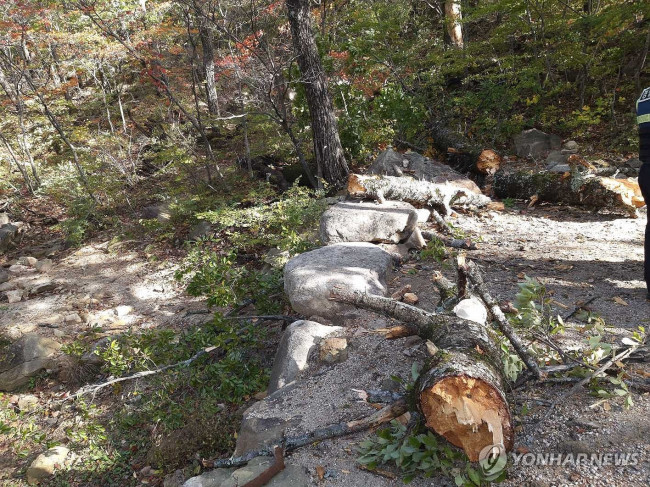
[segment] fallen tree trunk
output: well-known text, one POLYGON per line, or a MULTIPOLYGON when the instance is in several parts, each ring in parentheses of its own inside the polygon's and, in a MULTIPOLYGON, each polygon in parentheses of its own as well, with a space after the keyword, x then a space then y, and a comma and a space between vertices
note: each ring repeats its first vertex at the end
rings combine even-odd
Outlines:
POLYGON ((490 198, 482 194, 469 191, 450 182, 442 183, 433 183, 408 177, 350 174, 348 181, 348 191, 350 195, 382 201, 386 199, 404 201, 412 204, 417 207, 430 206, 440 211, 444 215, 451 214, 451 206, 485 206, 490 202, 490 198))
POLYGON ((514 442, 514 431, 507 401, 505 396, 498 349, 487 326, 450 315, 430 313, 415 307, 383 297, 337 289, 332 292, 332 299, 381 313, 404 322, 406 331, 432 341, 439 349, 419 378, 416 388, 418 407, 425 418, 427 427, 444 437, 453 444, 463 449, 471 461, 479 461, 479 454, 486 446, 501 445, 507 450, 511 450, 514 442))
POLYGON ((596 209, 606 208, 621 211, 627 215, 636 218, 636 209, 645 205, 637 183, 629 181, 597 176, 566 173, 559 173, 543 172, 532 174, 523 171, 509 173, 501 171, 494 175, 493 189, 496 196, 502 198, 508 197, 526 199, 537 196, 537 200, 550 202, 584 206, 596 209))

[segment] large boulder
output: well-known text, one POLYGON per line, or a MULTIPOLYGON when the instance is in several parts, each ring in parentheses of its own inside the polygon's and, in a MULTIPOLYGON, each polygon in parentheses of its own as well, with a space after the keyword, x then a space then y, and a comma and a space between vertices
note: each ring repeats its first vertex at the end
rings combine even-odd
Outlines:
POLYGON ((279 343, 272 370, 268 390, 269 394, 294 381, 308 366, 308 360, 310 353, 322 339, 342 329, 340 327, 323 325, 313 321, 300 320, 293 323, 286 329, 279 343))
POLYGON ((382 152, 371 165, 366 172, 370 174, 393 176, 399 176, 408 175, 420 180, 424 180, 435 183, 441 183, 448 182, 454 186, 461 187, 478 194, 481 193, 480 189, 477 184, 449 166, 440 162, 435 161, 415 152, 409 152, 402 154, 390 148, 382 152))
POLYGON ((34 334, 27 334, 9 346, 0 350, 0 391, 12 391, 27 383, 31 377, 44 369, 56 367, 55 356, 61 347, 56 341, 34 334))
POLYGON ((537 129, 524 130, 514 138, 514 142, 516 153, 519 157, 529 157, 534 159, 538 159, 544 157, 548 151, 561 149, 562 141, 558 135, 548 134, 537 129))
POLYGON ((328 244, 343 242, 399 243, 406 240, 418 225, 418 214, 416 210, 411 204, 398 201, 389 201, 382 204, 370 202, 341 202, 334 205, 324 212, 320 220, 320 238, 323 243, 328 244))
POLYGON ((389 253, 371 243, 354 243, 338 243, 301 254, 293 258, 286 264, 284 272, 284 288, 294 310, 306 316, 318 315, 337 322, 347 318, 359 316, 358 308, 329 300, 333 287, 341 287, 350 291, 359 291, 379 295, 386 295, 386 276, 392 265, 392 258, 389 253))

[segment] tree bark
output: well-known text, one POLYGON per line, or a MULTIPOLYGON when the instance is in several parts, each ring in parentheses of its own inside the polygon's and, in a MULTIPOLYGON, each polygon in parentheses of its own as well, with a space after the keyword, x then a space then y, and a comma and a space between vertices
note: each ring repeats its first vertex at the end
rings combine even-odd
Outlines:
POLYGON ((461 3, 457 0, 445 0, 445 19, 447 32, 450 44, 452 47, 462 49, 464 46, 463 35, 463 31, 461 22, 462 18, 461 3))
POLYGON ((407 323, 401 333, 393 334, 393 338, 415 333, 424 339, 430 340, 440 349, 419 377, 416 387, 418 407, 425 418, 427 427, 444 437, 453 444, 463 449, 471 461, 479 461, 479 454, 486 446, 501 445, 507 450, 512 449, 514 441, 514 430, 508 404, 505 396, 498 349, 492 338, 492 334, 485 325, 462 319, 452 315, 430 313, 413 306, 383 297, 335 289, 332 294, 333 299, 377 312, 407 323))
MULTIPOLYGON (((209 113, 220 116, 220 112, 217 92, 216 88, 213 37, 211 32, 206 25, 200 25, 199 29, 199 33, 202 49, 202 55, 203 73, 205 77, 205 86, 206 96, 209 113)), ((205 20, 202 15, 198 22, 205 24, 205 20)))
POLYGON ((316 161, 324 179, 333 186, 339 187, 344 185, 349 171, 339 137, 337 124, 330 95, 328 91, 326 78, 322 66, 313 34, 310 15, 310 0, 286 0, 289 21, 292 34, 293 43, 310 113, 316 161))
POLYGON ((532 174, 523 171, 510 173, 500 171, 495 174, 493 188, 496 196, 502 198, 508 197, 526 199, 536 196, 538 201, 543 201, 573 205, 585 206, 594 209, 608 209, 620 211, 631 217, 636 217, 636 209, 642 207, 644 203, 638 184, 630 181, 590 175, 568 174, 543 172, 532 174))
POLYGON ((474 193, 464 188, 456 186, 452 183, 433 183, 408 177, 383 176, 350 174, 347 189, 349 194, 353 196, 360 196, 380 201, 384 199, 404 201, 420 207, 425 206, 430 206, 436 209, 443 215, 450 215, 452 206, 483 206, 490 202, 490 198, 484 195, 474 193))

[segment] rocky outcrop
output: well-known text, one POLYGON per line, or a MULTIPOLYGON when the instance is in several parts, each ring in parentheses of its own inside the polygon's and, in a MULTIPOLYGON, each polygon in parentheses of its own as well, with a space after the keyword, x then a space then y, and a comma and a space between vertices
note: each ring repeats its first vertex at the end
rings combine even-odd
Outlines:
POLYGON ((358 308, 329 300, 331 291, 335 286, 340 286, 351 291, 356 290, 372 294, 386 295, 386 276, 392 265, 392 258, 389 253, 370 243, 338 243, 301 254, 291 259, 286 265, 284 271, 284 288, 294 310, 305 316, 319 315, 337 322, 347 317, 357 316, 359 312, 358 308))
POLYGON ((27 383, 30 378, 42 370, 55 367, 56 363, 54 359, 60 347, 56 341, 33 334, 28 334, 4 349, 0 349, 0 391, 12 391, 27 383))

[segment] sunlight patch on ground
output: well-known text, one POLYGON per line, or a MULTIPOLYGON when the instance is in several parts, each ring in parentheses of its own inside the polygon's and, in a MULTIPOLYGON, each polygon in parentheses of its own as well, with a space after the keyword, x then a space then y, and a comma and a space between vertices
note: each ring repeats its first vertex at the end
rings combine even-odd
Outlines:
POLYGON ((622 281, 608 278, 604 281, 610 283, 614 286, 618 288, 631 289, 645 289, 645 282, 641 280, 636 280, 622 281))

